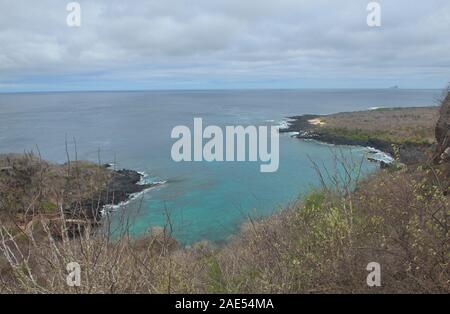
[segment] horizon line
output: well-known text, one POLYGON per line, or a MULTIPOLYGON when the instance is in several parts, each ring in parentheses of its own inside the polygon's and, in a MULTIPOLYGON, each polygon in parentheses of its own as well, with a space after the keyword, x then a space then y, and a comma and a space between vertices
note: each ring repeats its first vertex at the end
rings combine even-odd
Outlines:
POLYGON ((286 87, 288 88, 212 88, 198 89, 194 88, 190 89, 117 89, 81 90, 41 90, 19 91, 0 91, 0 94, 28 94, 61 93, 88 93, 117 92, 195 92, 218 91, 265 91, 263 90, 272 91, 318 90, 393 90, 446 90, 446 87, 438 88, 403 88, 399 87, 395 88, 391 87, 357 87, 353 88, 349 87, 325 88, 320 87, 302 88, 292 88, 286 87))

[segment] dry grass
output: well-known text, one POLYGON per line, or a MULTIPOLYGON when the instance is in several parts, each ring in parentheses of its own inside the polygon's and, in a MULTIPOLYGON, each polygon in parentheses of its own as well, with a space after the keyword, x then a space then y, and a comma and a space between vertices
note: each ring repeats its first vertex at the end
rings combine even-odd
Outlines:
POLYGON ((63 165, 53 164, 42 160, 31 152, 23 155, 0 155, 0 217, 4 224, 9 224, 13 233, 24 231, 33 226, 36 221, 42 218, 56 222, 61 219, 61 214, 64 213, 65 219, 70 219, 87 223, 96 223, 98 208, 99 197, 106 189, 111 176, 111 171, 102 166, 83 161, 72 161, 63 165), (87 199, 90 206, 85 204, 87 199))
MULTIPOLYGON (((448 218, 450 208, 448 196, 444 196, 441 183, 443 179, 438 170, 428 167, 379 172, 368 180, 359 183, 355 191, 349 192, 356 176, 344 176, 344 181, 326 177, 327 173, 321 172, 324 182, 336 183, 313 192, 280 213, 268 219, 248 222, 234 240, 222 247, 214 247, 206 243, 200 243, 190 248, 179 248, 171 237, 169 221, 162 231, 137 239, 131 239, 125 235, 113 241, 105 234, 89 227, 76 238, 69 237, 64 228, 60 228, 60 237, 56 237, 48 221, 43 219, 19 239, 3 223, 0 229, 0 292, 61 293, 172 293, 176 292, 199 293, 313 293, 324 292, 355 293, 392 292, 396 293, 449 292, 450 269, 448 218), (367 264, 374 261, 382 264, 382 288, 369 288, 366 284, 367 264), (70 262, 80 263, 82 271, 82 287, 69 287, 66 283, 66 265, 70 262)), ((359 168, 358 163, 351 170, 348 161, 336 158, 350 172, 359 168)))
POLYGON ((398 144, 405 142, 435 143, 434 129, 439 116, 439 111, 438 107, 418 107, 416 108, 390 108, 356 112, 340 113, 325 116, 320 119, 325 124, 321 125, 321 130, 330 130, 335 133, 339 132, 353 135, 354 136, 374 138, 398 144))

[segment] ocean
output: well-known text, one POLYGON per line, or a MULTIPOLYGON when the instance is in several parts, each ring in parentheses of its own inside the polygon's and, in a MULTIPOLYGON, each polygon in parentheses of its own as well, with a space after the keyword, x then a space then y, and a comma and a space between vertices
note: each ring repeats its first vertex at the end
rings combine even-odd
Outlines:
MULTIPOLYGON (((319 143, 299 140, 286 134, 280 135, 280 163, 278 171, 273 173, 260 173, 259 163, 245 162, 174 162, 171 158, 171 146, 176 141, 170 138, 172 128, 178 125, 192 126, 194 117, 202 117, 205 125, 280 125, 287 116, 306 114, 323 114, 346 111, 364 110, 375 107, 435 106, 442 92, 438 90, 387 90, 260 90, 186 91, 85 92, 0 94, 0 153, 32 151, 39 152, 44 159, 56 162, 66 162, 66 142, 71 159, 88 160, 95 162, 114 163, 116 168, 129 168, 145 173, 145 182, 164 181, 161 186, 147 191, 127 204, 116 209, 112 216, 114 225, 123 217, 130 218, 130 234, 137 236, 143 235, 153 227, 162 227, 170 216, 173 235, 181 244, 188 245, 204 240, 221 243, 240 230, 241 225, 251 217, 263 217, 275 213, 318 185, 319 180, 310 160, 314 160, 326 167, 333 168, 333 147, 319 143)), ((343 153, 358 159, 367 151, 362 148, 340 147, 343 153)), ((367 162, 367 172, 375 169, 377 165, 367 162)))

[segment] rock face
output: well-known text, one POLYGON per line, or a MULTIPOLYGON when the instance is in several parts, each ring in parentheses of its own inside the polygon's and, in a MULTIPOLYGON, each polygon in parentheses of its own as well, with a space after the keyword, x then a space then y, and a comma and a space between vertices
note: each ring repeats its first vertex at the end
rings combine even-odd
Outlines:
POLYGON ((442 172, 443 176, 443 182, 446 187, 444 194, 448 193, 450 186, 450 93, 447 93, 447 97, 443 100, 440 111, 440 116, 435 128, 436 142, 437 140, 436 151, 434 157, 434 163, 438 165, 442 172))
POLYGON ((441 164, 450 162, 450 100, 450 93, 447 93, 447 95, 443 101, 441 106, 439 119, 436 125, 435 132, 437 144, 435 157, 434 159, 435 163, 441 164))
MULTIPOLYGON (((121 169, 123 170, 112 170, 112 176, 106 188, 92 198, 87 198, 81 202, 81 207, 88 216, 88 218, 99 220, 101 219, 101 211, 105 205, 116 205, 129 199, 132 194, 141 192, 159 184, 138 184, 141 179, 141 174, 133 170, 121 169)), ((76 213, 80 206, 76 203, 73 203, 69 212, 76 213)))

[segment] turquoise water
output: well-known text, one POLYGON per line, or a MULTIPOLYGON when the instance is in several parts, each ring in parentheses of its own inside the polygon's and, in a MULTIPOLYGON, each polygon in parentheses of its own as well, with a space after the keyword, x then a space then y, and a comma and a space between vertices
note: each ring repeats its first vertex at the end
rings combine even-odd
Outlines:
MULTIPOLYGON (((280 166, 277 172, 271 173, 260 173, 258 163, 190 163, 180 164, 180 171, 183 175, 175 178, 175 181, 169 180, 168 184, 147 193, 142 198, 138 198, 123 209, 128 213, 136 210, 130 234, 138 235, 149 228, 149 224, 163 225, 167 222, 166 211, 170 214, 174 235, 183 243, 188 244, 204 239, 221 242, 225 240, 229 235, 237 232, 241 224, 247 220, 249 215, 253 218, 270 215, 319 184, 318 178, 309 159, 315 160, 322 166, 333 172, 336 164, 332 159, 332 153, 342 154, 354 159, 356 165, 366 150, 360 148, 340 147, 339 150, 319 143, 301 141, 283 134, 280 139, 280 166), (187 191, 186 186, 191 187, 187 191)), ((365 171, 369 171, 377 166, 373 163, 365 162, 364 166, 365 171)))
MULTIPOLYGON (((132 168, 147 173, 150 181, 168 181, 163 185, 149 191, 114 213, 115 222, 122 216, 131 217, 130 233, 137 236, 146 232, 150 227, 165 225, 166 213, 170 214, 174 235, 182 244, 190 244, 199 240, 223 241, 236 232, 249 215, 264 216, 273 213, 319 183, 309 158, 319 162, 328 168, 333 169, 333 153, 329 146, 313 142, 302 141, 286 135, 280 136, 280 167, 276 173, 259 173, 259 163, 241 162, 218 163, 196 162, 175 163, 170 157, 170 149, 174 141, 170 137, 171 129, 177 125, 193 125, 193 117, 202 117, 205 125, 223 125, 249 124, 262 125, 277 124, 286 116, 308 113, 319 114, 344 111, 364 110, 371 107, 416 106, 434 105, 441 91, 433 90, 268 90, 264 91, 176 91, 13 94, 0 94, 0 153, 39 149, 43 158, 59 162, 66 161, 65 140, 68 140, 71 158, 75 158, 73 138, 77 141, 77 158, 97 161, 99 155, 102 162, 114 162, 118 168, 132 168)), ((344 153, 356 159, 362 157, 364 149, 343 147, 344 153)), ((367 164, 368 170, 373 169, 374 164, 367 164)))

